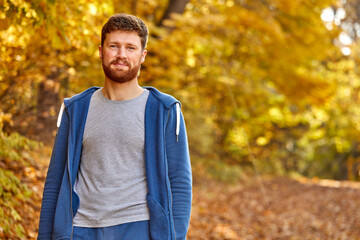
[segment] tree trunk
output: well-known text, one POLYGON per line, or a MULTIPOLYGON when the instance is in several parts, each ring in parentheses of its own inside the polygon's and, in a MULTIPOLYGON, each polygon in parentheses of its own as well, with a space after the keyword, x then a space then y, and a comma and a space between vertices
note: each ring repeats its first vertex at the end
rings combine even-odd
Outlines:
POLYGON ((170 0, 167 8, 158 24, 160 26, 164 26, 164 21, 170 19, 172 14, 174 13, 178 14, 182 14, 185 10, 185 7, 189 0, 170 0))
POLYGON ((37 100, 37 121, 34 127, 37 136, 39 137, 44 141, 46 141, 53 138, 53 133, 56 129, 56 122, 57 116, 50 112, 52 111, 58 111, 59 99, 59 90, 57 85, 54 80, 47 80, 39 84, 37 100))

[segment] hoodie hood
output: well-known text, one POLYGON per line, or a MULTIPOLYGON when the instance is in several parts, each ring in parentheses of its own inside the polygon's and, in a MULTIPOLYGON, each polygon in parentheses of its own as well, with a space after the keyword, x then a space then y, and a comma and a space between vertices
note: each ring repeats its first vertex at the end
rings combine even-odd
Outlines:
MULTIPOLYGON (((155 97, 166 107, 164 108, 170 109, 175 103, 176 107, 176 127, 175 132, 178 142, 178 138, 180 131, 180 117, 181 105, 179 101, 170 95, 163 93, 159 92, 156 88, 152 87, 144 87, 144 89, 146 89, 150 91, 153 95, 155 97)), ((73 97, 69 98, 65 98, 64 101, 61 106, 58 117, 57 122, 57 126, 59 129, 61 122, 62 118, 65 107, 67 108, 73 103, 71 102, 75 102, 83 97, 87 96, 88 94, 92 94, 101 87, 92 87, 79 94, 73 96, 73 97)))

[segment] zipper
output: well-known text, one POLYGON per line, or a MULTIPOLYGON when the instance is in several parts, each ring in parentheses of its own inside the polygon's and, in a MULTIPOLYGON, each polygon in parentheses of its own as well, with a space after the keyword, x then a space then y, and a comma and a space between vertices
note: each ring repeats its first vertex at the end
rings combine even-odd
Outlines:
MULTIPOLYGON (((67 162, 68 164, 67 168, 68 172, 70 192, 70 210, 72 222, 71 229, 71 240, 73 239, 73 229, 74 229, 73 225, 73 220, 72 197, 72 187, 70 171, 70 166, 69 149, 69 140, 68 141, 67 158, 67 162)), ((71 122, 69 118, 69 133, 71 129, 71 122)), ((65 110, 69 117, 69 114, 66 108, 65 109, 65 110)), ((69 134, 69 138, 71 137, 71 134, 69 134)))
MULTIPOLYGON (((171 186, 171 182, 170 181, 168 173, 168 168, 167 159, 165 156, 166 166, 166 175, 168 183, 166 183, 166 187, 168 192, 170 192, 170 203, 171 201, 170 209, 171 207, 170 211, 171 215, 169 213, 169 217, 172 216, 172 203, 173 205, 172 194, 171 187, 169 191, 168 184, 171 186)), ((167 119, 165 127, 164 138, 164 147, 166 153, 166 131, 168 123, 170 116, 171 108, 169 108, 167 119)), ((176 234, 175 227, 173 222, 173 218, 172 217, 172 222, 170 222, 170 225, 172 225, 172 228, 174 235, 175 238, 174 239, 176 240, 176 234)))
POLYGON ((68 154, 68 173, 69 177, 70 193, 70 209, 72 222, 71 231, 71 240, 73 239, 73 216, 72 201, 72 189, 71 178, 70 173, 69 158, 69 152, 68 154))

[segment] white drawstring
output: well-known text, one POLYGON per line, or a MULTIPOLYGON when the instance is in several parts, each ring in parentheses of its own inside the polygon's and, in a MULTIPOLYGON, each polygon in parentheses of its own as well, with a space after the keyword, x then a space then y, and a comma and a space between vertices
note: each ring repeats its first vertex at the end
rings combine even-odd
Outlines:
POLYGON ((63 112, 65 108, 64 102, 63 102, 60 109, 57 121, 57 128, 59 128, 61 123, 63 112))
POLYGON ((176 134, 177 140, 176 140, 178 143, 178 139, 180 130, 180 104, 178 103, 176 103, 176 121, 177 119, 176 124, 176 134))

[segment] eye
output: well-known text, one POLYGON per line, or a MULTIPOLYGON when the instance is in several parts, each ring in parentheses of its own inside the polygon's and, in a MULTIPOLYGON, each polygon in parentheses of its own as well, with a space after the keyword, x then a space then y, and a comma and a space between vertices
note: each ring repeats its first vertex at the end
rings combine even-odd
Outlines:
POLYGON ((108 48, 112 49, 116 49, 117 47, 117 45, 112 44, 108 46, 110 47, 108 48))
POLYGON ((133 46, 128 46, 128 49, 131 50, 135 50, 137 49, 133 46))

